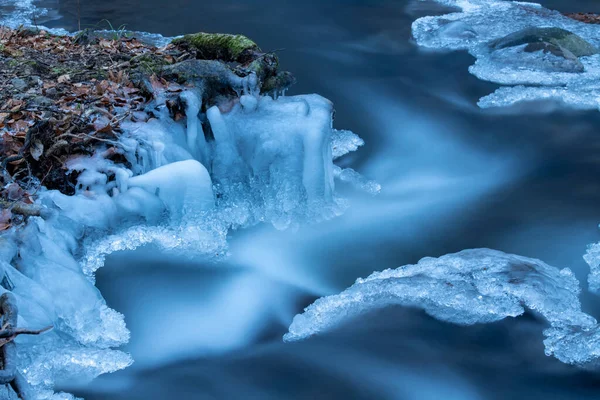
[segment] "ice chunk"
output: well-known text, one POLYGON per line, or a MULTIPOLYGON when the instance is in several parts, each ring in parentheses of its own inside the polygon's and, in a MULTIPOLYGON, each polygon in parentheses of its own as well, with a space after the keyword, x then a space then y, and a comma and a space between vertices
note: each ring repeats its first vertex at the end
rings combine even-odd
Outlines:
POLYGON ((566 105, 581 108, 595 108, 600 74, 600 56, 598 52, 600 26, 587 24, 568 18, 558 12, 545 9, 539 4, 498 0, 435 0, 445 5, 457 7, 463 11, 440 16, 423 17, 415 21, 412 27, 413 35, 420 46, 434 49, 455 50, 468 50, 477 60, 468 70, 480 79, 510 86, 523 85, 503 88, 481 100, 479 105, 483 107, 493 107, 510 105, 516 102, 549 99, 562 101, 566 105))
POLYGON ((347 130, 340 130, 334 129, 332 133, 331 143, 332 149, 332 155, 334 160, 343 156, 351 152, 356 151, 359 147, 364 145, 364 142, 359 136, 352 132, 347 130))
POLYGON ((336 166, 334 168, 334 174, 340 181, 349 183, 355 187, 363 191, 372 195, 376 195, 380 193, 381 189, 381 185, 376 182, 372 180, 367 179, 359 173, 354 170, 350 168, 342 169, 336 166))
POLYGON ((441 320, 462 325, 491 322, 523 314, 525 307, 540 314, 549 322, 550 326, 544 333, 546 337, 546 353, 554 355, 562 361, 575 364, 595 363, 600 356, 600 331, 595 319, 581 311, 578 295, 580 291, 578 282, 569 269, 558 270, 538 260, 504 253, 488 249, 473 249, 436 258, 424 258, 416 264, 374 273, 366 279, 358 279, 355 284, 340 294, 322 298, 305 309, 304 313, 295 317, 284 340, 289 341, 301 340, 336 327, 374 309, 397 305, 421 308, 430 315, 441 320))
POLYGON ((76 249, 70 248, 70 244, 62 238, 74 235, 68 224, 62 224, 59 228, 53 225, 59 221, 47 221, 32 219, 27 228, 20 232, 19 238, 22 244, 19 249, 19 271, 45 289, 47 295, 37 300, 50 299, 52 307, 57 318, 54 324, 63 331, 67 332, 82 344, 97 346, 103 348, 118 346, 127 342, 129 337, 122 315, 107 307, 97 288, 84 277, 72 254, 76 249), (56 248, 63 248, 57 252, 56 248))
POLYGON ((34 388, 45 388, 52 382, 73 380, 81 382, 89 381, 102 374, 109 373, 128 367, 133 363, 129 355, 120 351, 104 349, 90 348, 78 345, 65 340, 55 333, 50 333, 39 337, 29 338, 26 342, 21 341, 18 345, 19 351, 19 364, 26 379, 34 388))
POLYGON ((212 209, 214 205, 214 198, 211 179, 205 167, 196 160, 186 160, 165 165, 150 171, 142 175, 134 176, 128 180, 128 185, 133 188, 139 187, 151 194, 156 194, 158 198, 162 200, 171 213, 171 217, 177 219, 212 209))
POLYGON ((586 254, 584 255, 584 259, 590 267, 590 273, 588 277, 588 283, 590 291, 595 293, 600 294, 600 243, 596 243, 588 246, 586 254))
MULTIPOLYGON (((250 108, 237 105, 229 113, 223 114, 215 107, 209 110, 208 117, 215 134, 216 147, 226 144, 231 148, 228 155, 225 149, 214 158, 213 165, 216 180, 227 180, 227 168, 217 168, 215 164, 240 162, 254 174, 264 175, 267 171, 266 167, 276 173, 268 172, 270 176, 262 177, 277 180, 288 178, 282 175, 285 171, 279 163, 285 162, 293 168, 290 172, 300 172, 292 179, 301 178, 305 195, 310 201, 319 199, 330 200, 333 192, 331 142, 333 106, 329 101, 317 95, 310 96, 284 97, 274 100, 268 96, 260 97, 257 103, 250 108), (301 156, 301 165, 290 165, 301 156)), ((249 104, 247 100, 241 103, 249 104)))
MULTIPOLYGON (((247 94, 219 106, 210 107, 202 116, 199 93, 185 90, 179 97, 186 105, 187 121, 175 122, 160 102, 157 106, 157 118, 144 123, 124 123, 125 135, 121 138, 124 155, 131 164, 132 177, 124 176, 120 184, 113 185, 112 196, 106 195, 107 174, 116 169, 99 161, 83 160, 76 164, 78 170, 90 170, 101 175, 91 181, 104 183, 106 187, 90 185, 78 200, 83 203, 69 211, 92 209, 93 200, 100 199, 108 204, 101 209, 114 208, 111 212, 88 218, 97 221, 116 213, 116 220, 128 219, 134 223, 104 237, 88 240, 82 266, 84 272, 92 282, 94 272, 103 265, 106 255, 119 250, 131 250, 139 246, 153 244, 165 251, 192 252, 212 256, 225 254, 225 237, 229 229, 267 221, 279 228, 294 226, 304 221, 315 221, 340 214, 346 204, 334 194, 334 176, 372 193, 378 192, 379 186, 349 169, 343 171, 332 164, 334 159, 357 149, 364 141, 350 131, 337 131, 332 128, 332 103, 317 95, 274 98, 247 94), (214 140, 207 140, 200 125, 200 119, 208 121, 214 140), (136 225, 135 216, 140 216, 153 226, 136 225), (169 210, 170 222, 160 221, 165 209, 169 210), (197 159, 206 160, 206 169, 197 159)), ((98 227, 117 226, 113 221, 102 221, 98 227)), ((83 219, 89 216, 84 212, 72 218, 83 219)))
MULTIPOLYGON (((246 95, 226 113, 215 106, 208 110, 207 115, 215 138, 212 159, 211 172, 219 197, 219 208, 246 210, 245 224, 263 220, 270 221, 277 227, 284 228, 304 220, 316 220, 337 214, 339 206, 334 194, 332 140, 332 118, 333 108, 331 102, 318 95, 272 98, 268 96, 255 97, 246 95)), ((360 140, 351 134, 347 134, 337 142, 346 147, 342 152, 352 151, 360 140)))

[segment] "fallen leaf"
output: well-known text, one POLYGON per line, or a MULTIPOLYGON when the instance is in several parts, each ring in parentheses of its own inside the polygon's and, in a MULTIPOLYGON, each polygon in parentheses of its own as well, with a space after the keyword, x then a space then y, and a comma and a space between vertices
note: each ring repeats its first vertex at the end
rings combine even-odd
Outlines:
POLYGON ((23 189, 16 183, 11 183, 5 188, 6 190, 8 199, 12 201, 20 200, 22 197, 24 193, 23 189))
POLYGON ((100 116, 94 121, 93 125, 96 132, 100 132, 104 133, 111 132, 112 128, 111 129, 110 121, 108 118, 104 116, 100 116))
POLYGON ((11 223, 12 213, 10 209, 2 209, 0 213, 0 231, 3 231, 11 227, 11 223))
POLYGON ((66 74, 58 77, 57 82, 60 83, 66 83, 70 81, 71 79, 70 75, 66 74))

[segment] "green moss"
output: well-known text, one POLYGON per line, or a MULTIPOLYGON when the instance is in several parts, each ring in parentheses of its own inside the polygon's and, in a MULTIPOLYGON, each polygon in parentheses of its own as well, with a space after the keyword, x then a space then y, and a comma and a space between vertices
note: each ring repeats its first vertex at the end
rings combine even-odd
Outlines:
POLYGON ((52 74, 60 76, 60 75, 64 75, 68 73, 68 70, 64 68, 58 67, 53 67, 51 70, 51 72, 52 74))
POLYGON ((181 38, 176 39, 172 42, 177 45, 182 45, 197 50, 202 59, 244 62, 252 58, 253 54, 261 51, 257 44, 245 36, 241 35, 206 33, 188 34, 181 38))

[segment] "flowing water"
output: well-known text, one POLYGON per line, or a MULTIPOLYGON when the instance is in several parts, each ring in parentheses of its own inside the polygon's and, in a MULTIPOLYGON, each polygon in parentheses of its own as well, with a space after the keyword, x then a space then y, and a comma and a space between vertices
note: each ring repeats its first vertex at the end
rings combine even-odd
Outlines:
MULTIPOLYGON (((172 36, 187 32, 206 31, 242 33, 256 40, 264 50, 277 50, 284 68, 293 72, 299 80, 292 93, 320 93, 336 104, 336 126, 359 133, 367 145, 343 162, 383 185, 377 198, 347 190, 351 206, 341 218, 283 233, 265 225, 232 233, 228 260, 213 264, 164 255, 151 248, 111 255, 97 275, 97 284, 110 306, 124 314, 132 336, 126 349, 137 360, 131 368, 98 378, 88 386, 62 388, 88 399, 304 399, 308 398, 457 399, 595 399, 600 391, 600 375, 574 368, 544 355, 542 339, 543 322, 533 315, 486 325, 459 327, 434 320, 420 311, 391 307, 324 335, 302 342, 284 344, 281 339, 293 317, 317 297, 338 292, 372 271, 413 263, 425 256, 438 256, 466 248, 487 247, 544 260, 551 265, 571 268, 582 282, 589 271, 582 258, 587 243, 598 241, 600 186, 599 130, 600 113, 529 104, 504 110, 479 110, 477 100, 498 88, 467 73, 474 59, 465 52, 440 53, 421 50, 411 40, 411 23, 418 17, 446 12, 437 2, 398 0, 254 0, 250 1, 130 0, 81 1, 81 26, 120 27, 172 36)), ((39 24, 71 31, 78 27, 76 0, 50 0, 35 4, 50 11, 37 17, 39 24)), ((600 4, 592 0, 546 0, 543 5, 563 11, 600 12, 600 4)), ((583 310, 600 317, 598 298, 583 291, 583 310)), ((14 2, 0 0, 0 10, 14 10, 14 2)))

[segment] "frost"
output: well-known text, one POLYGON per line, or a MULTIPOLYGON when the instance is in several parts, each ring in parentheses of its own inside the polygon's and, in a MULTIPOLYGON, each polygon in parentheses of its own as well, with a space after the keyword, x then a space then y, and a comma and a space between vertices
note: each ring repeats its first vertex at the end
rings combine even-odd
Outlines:
POLYGON ((540 4, 499 0, 436 0, 440 3, 459 8, 463 11, 440 16, 420 18, 412 24, 413 35, 420 46, 433 49, 454 50, 466 50, 476 58, 476 62, 468 70, 480 79, 510 86, 502 88, 478 102, 480 107, 501 107, 524 101, 551 100, 578 108, 598 108, 598 99, 600 71, 600 55, 587 55, 577 58, 567 50, 564 57, 555 56, 551 51, 525 51, 525 45, 496 49, 490 44, 508 35, 532 27, 550 27, 563 29, 578 35, 593 46, 600 46, 600 27, 573 20, 557 12, 545 9, 540 4))
POLYGON ((369 311, 393 305, 421 308, 434 318, 461 325, 470 325, 478 323, 489 323, 523 314, 525 307, 543 316, 551 326, 544 331, 547 355, 552 355, 566 363, 581 365, 596 364, 600 356, 600 329, 594 318, 582 312, 578 296, 580 292, 579 283, 569 269, 558 270, 538 260, 512 255, 489 249, 473 249, 436 258, 424 258, 416 264, 374 273, 366 279, 358 279, 355 284, 340 294, 322 298, 305 309, 304 313, 295 317, 284 340, 289 341, 301 340, 332 329, 369 311))

